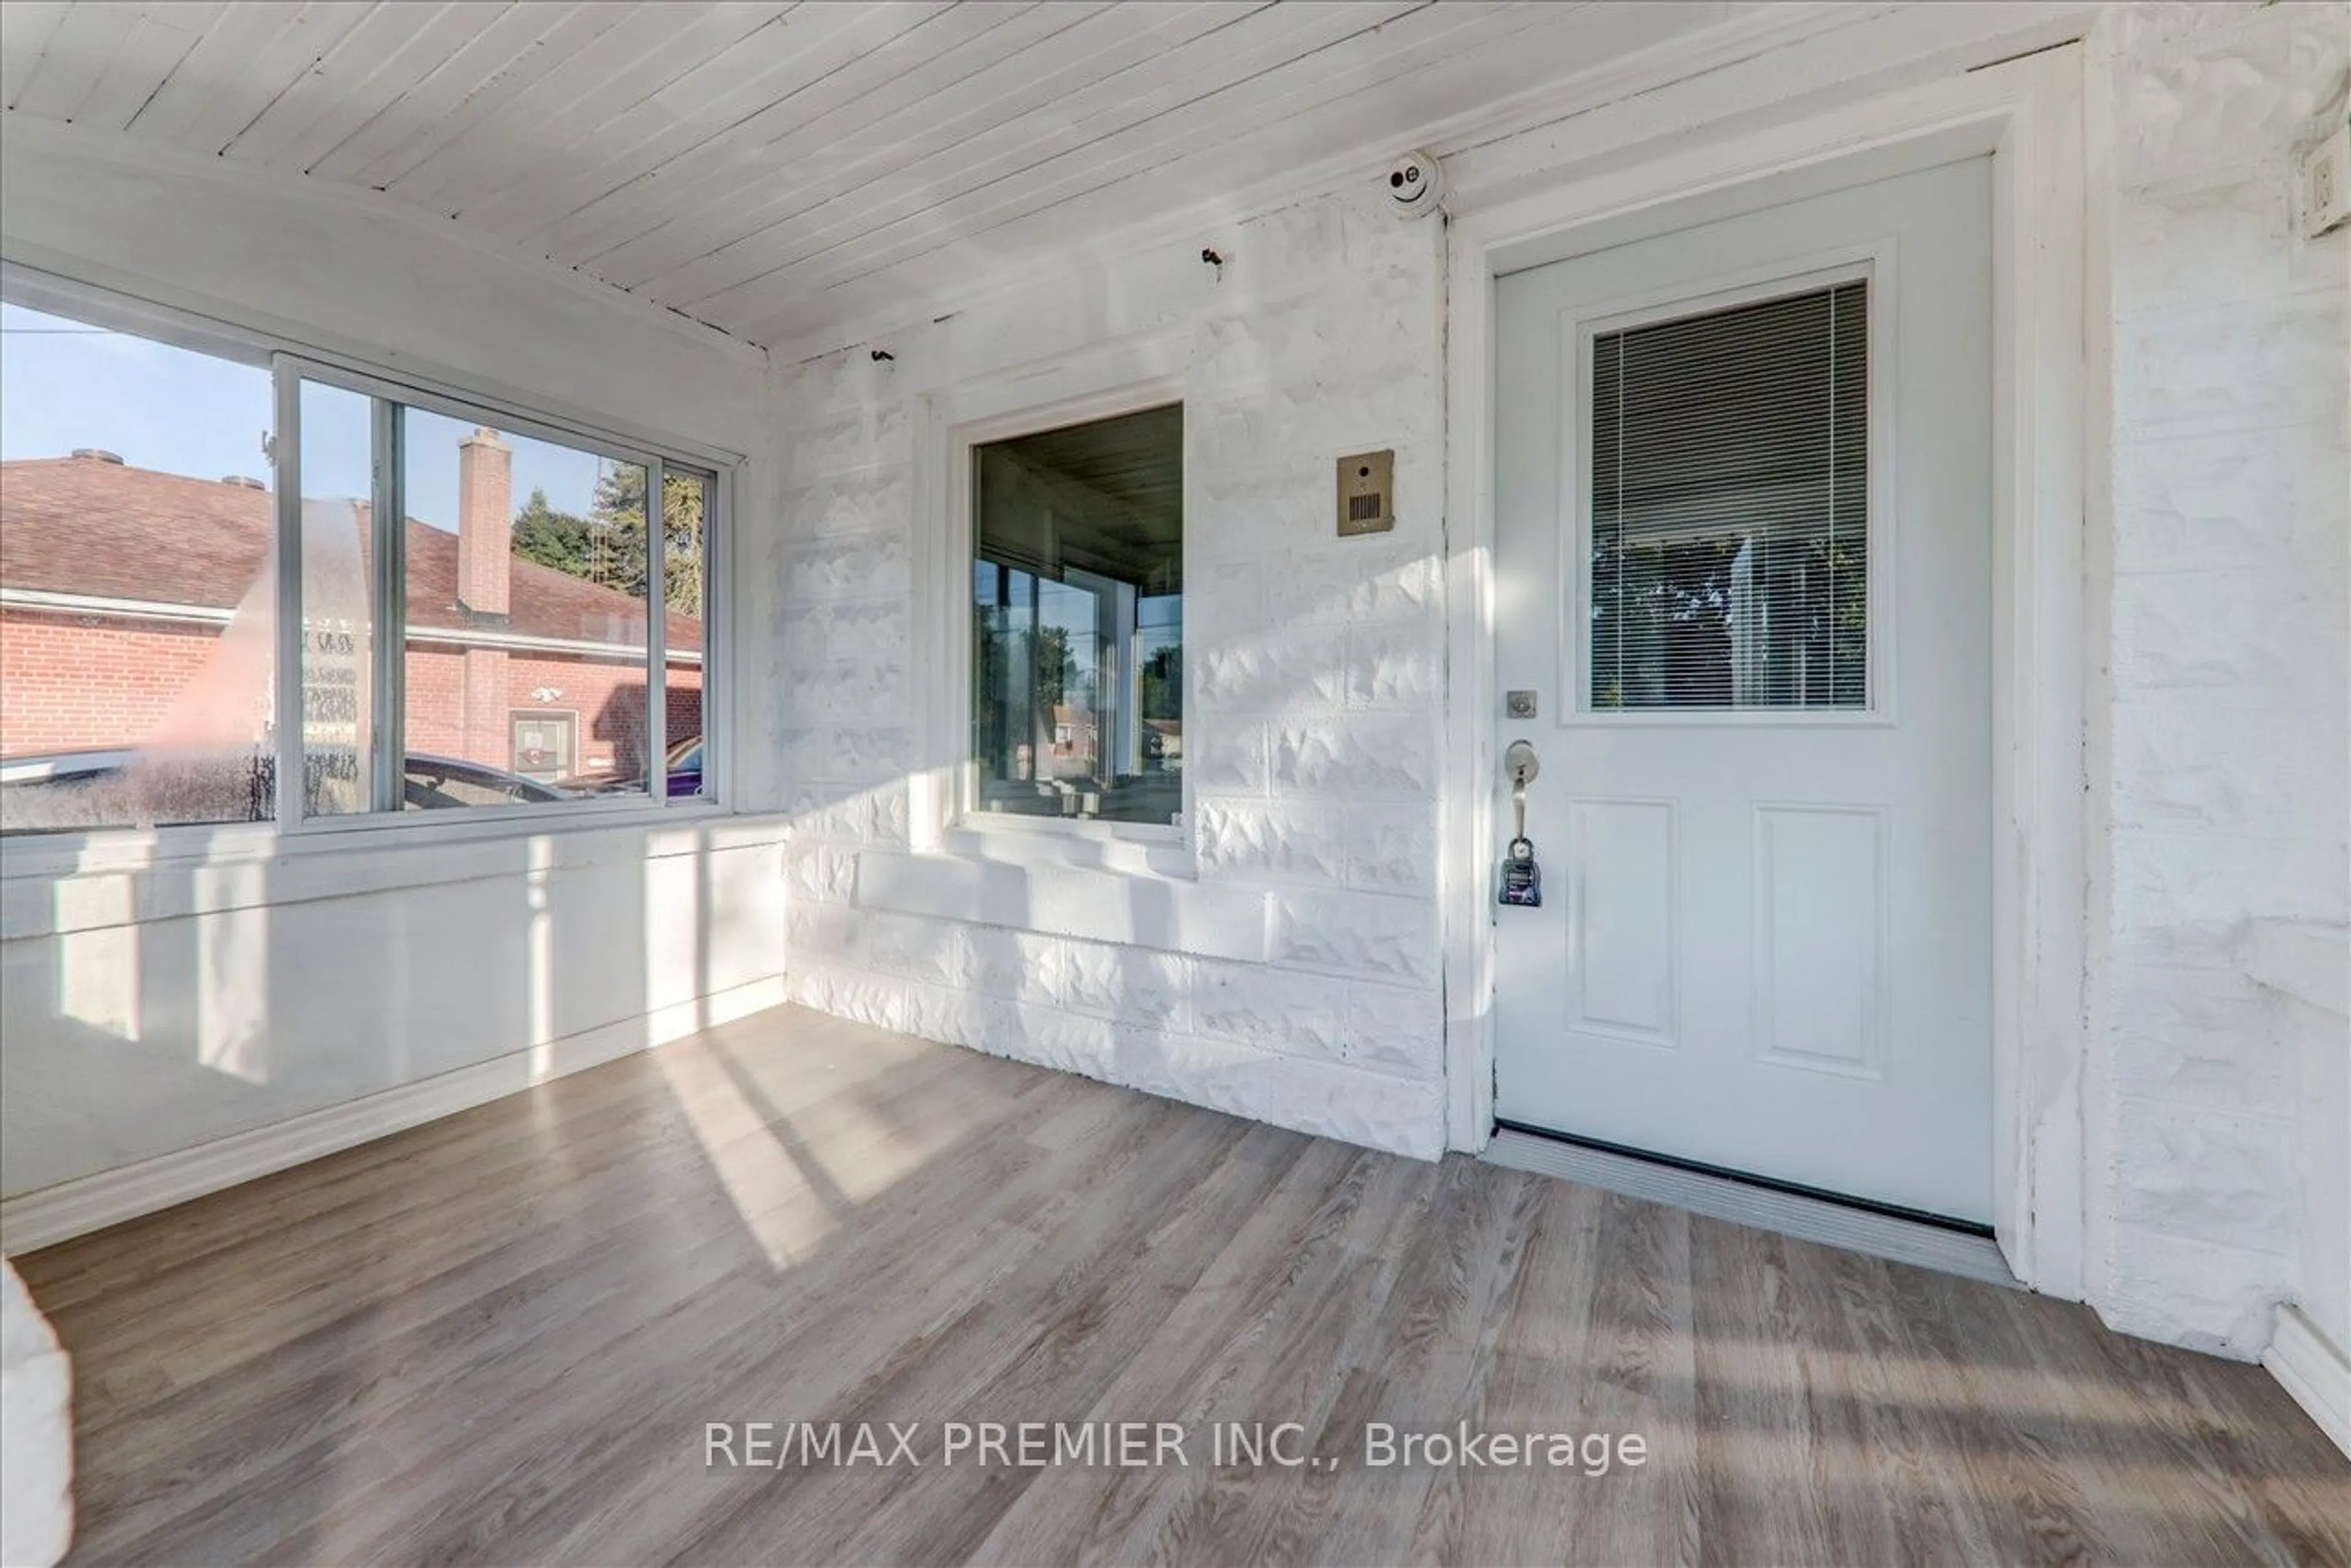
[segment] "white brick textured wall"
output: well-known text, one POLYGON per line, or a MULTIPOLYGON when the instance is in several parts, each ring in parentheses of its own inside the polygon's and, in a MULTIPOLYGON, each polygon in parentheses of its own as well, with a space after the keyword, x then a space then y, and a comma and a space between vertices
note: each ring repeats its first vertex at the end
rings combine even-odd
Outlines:
MULTIPOLYGON (((800 815, 791 847, 790 983, 799 1000, 886 1026, 1103 1078, 1290 1126, 1431 1157, 1443 1147, 1440 974, 1436 883, 1439 719, 1443 696, 1441 227, 1399 225, 1369 202, 1332 197, 1240 223, 1219 239, 1222 275, 1185 319, 1187 445, 1186 751, 1197 800, 1192 831, 1202 880, 1270 890, 1269 962, 1244 964, 961 923, 852 910, 857 850, 908 841, 904 775, 914 748, 913 400, 895 367, 852 350, 788 371, 782 391, 788 461, 783 536, 772 544, 783 675, 785 801, 800 815), (1398 526, 1392 534, 1344 540, 1332 537, 1333 460, 1343 452, 1395 449, 1398 526)), ((957 325, 1004 364, 1021 358, 1016 308, 992 344, 986 320, 957 325)))
MULTIPOLYGON (((1079 288, 973 307, 949 326, 911 327, 893 365, 852 350, 781 371, 783 533, 768 541, 783 804, 800 814, 789 851, 791 986, 813 1006, 1303 1128, 1426 1155, 1442 1146, 1437 800, 1445 643, 1440 571, 1443 298, 1438 227, 1401 225, 1351 194, 1233 225, 1214 284, 1099 269, 1079 288), (1186 597, 1195 844, 1201 878, 1271 890, 1271 961, 1235 963, 849 909, 859 847, 908 843, 906 770, 914 756, 914 408, 908 368, 935 342, 941 361, 996 369, 1084 346, 1075 320, 1185 331, 1191 494, 1186 597), (1331 535, 1331 460, 1346 450, 1396 448, 1399 528, 1344 541, 1331 535)), ((2117 6, 2088 43, 2107 274, 2091 280, 2112 332, 2111 536, 2091 541, 2107 643, 2094 649, 2094 898, 2088 1190, 2092 1299, 2121 1327, 2240 1354, 2257 1353, 2274 1301, 2299 1293, 2323 1326, 2351 1338, 2351 1283, 2310 1270, 2313 1232, 2351 1222, 2308 1178, 2314 1148, 2340 1145, 2351 1108, 2318 1097, 2340 1026, 2248 978, 2242 949, 2258 922, 2346 920, 2346 240, 2294 237, 2289 157, 2345 78, 2344 6, 2117 6)))
POLYGON ((2313 1054, 2344 1051, 2343 1024, 2247 978, 2245 947, 2255 923, 2285 917, 2340 925, 2346 917, 2346 540, 2351 538, 2346 401, 2351 350, 2346 235, 2305 243, 2292 227, 2292 159, 2332 99, 2338 122, 2351 45, 2351 12, 2330 5, 2117 6, 2105 17, 2093 59, 2110 104, 2110 277, 2113 342, 2111 626, 2098 785, 2112 828, 2094 852, 2107 892, 2095 939, 2093 1048, 2105 1051, 2105 1093, 2091 1100, 2093 1298, 2118 1327, 2242 1355, 2262 1349, 2274 1301, 2298 1293, 2335 1336, 2351 1322, 2343 1282, 2310 1277, 2307 1239, 2351 1218, 2303 1177, 2328 1138, 2339 1152, 2351 1108, 2325 1100, 2313 1054))

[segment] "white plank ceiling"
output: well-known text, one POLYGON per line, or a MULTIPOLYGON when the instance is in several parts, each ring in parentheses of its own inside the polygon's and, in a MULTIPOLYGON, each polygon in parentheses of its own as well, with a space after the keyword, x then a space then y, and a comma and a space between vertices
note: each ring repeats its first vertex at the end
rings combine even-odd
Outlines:
POLYGON ((0 3, 0 106, 9 115, 58 121, 309 179, 373 190, 760 344, 800 341, 887 308, 917 309, 1134 223, 1206 204, 1341 160, 1380 165, 1416 132, 1747 8, 1721 4, 1499 4, 1470 0, 78 0, 0 3))

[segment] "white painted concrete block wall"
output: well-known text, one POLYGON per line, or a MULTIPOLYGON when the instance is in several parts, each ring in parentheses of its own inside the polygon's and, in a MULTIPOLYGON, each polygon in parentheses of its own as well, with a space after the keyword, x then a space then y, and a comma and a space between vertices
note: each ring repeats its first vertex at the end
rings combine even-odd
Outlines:
MULTIPOLYGON (((896 368, 845 354, 780 371, 791 475, 778 545, 778 701, 789 711, 783 802, 796 810, 789 948, 797 996, 817 1006, 1296 1125, 1423 1154, 1438 1146, 1433 719, 1442 691, 1436 557, 1442 304, 1433 230, 1395 230, 1361 203, 1334 197, 1238 227, 1228 278, 1158 313, 1187 323, 1196 500, 1188 602, 1200 874, 1278 889, 1282 949, 1269 966, 1219 964, 971 925, 867 916, 849 908, 860 844, 905 844, 914 722, 911 393, 901 373, 940 332, 962 332, 951 358, 1009 365, 1035 328, 1151 293, 1151 282, 1098 267, 1053 295, 976 309, 947 329, 911 328, 896 368), (1398 446, 1403 525, 1391 541, 1343 543, 1328 538, 1329 458, 1352 444, 1398 446)), ((2331 5, 2111 8, 2089 38, 2095 175, 2112 233, 2095 295, 2112 308, 2113 532, 2091 546, 2104 600, 2095 713, 2094 1021, 2092 1297, 2120 1327, 2243 1355, 2259 1351, 2273 1302, 2297 1295, 2327 1332, 2351 1336, 2343 1184, 2343 1035, 2333 1019, 2255 984, 2241 948, 2261 920, 2345 920, 2346 239, 2303 245, 2288 227, 2289 153, 2344 78, 2345 9, 2331 5)), ((1596 117, 1572 153, 1584 170, 1619 154, 1596 117)), ((1852 59, 1853 81, 1900 74, 1899 61, 1852 59)), ((1029 348, 1033 356, 1079 346, 1081 332, 1029 348)))
POLYGON ((2103 845, 2105 967, 2093 973, 2110 1093, 2090 1105, 2092 1145, 2106 1151, 2091 1174, 2095 1297, 2117 1327, 2243 1354, 2261 1350, 2277 1299, 2298 1292, 2321 1329, 2351 1344, 2351 1283, 2341 1277, 2341 1239, 2351 1228, 2341 1171, 2351 1112, 2343 1100, 2344 1020, 2259 985, 2246 971, 2259 922, 2288 918, 2341 928, 2346 916, 2346 541, 2351 539, 2351 466, 2346 466, 2346 380, 2351 380, 2351 235, 2302 242, 2291 220, 2291 158, 2332 100, 2338 123, 2351 43, 2351 11, 2332 5, 2117 6, 2095 39, 2109 110, 2112 316, 2114 355, 2112 639, 2103 720, 2111 833, 2103 845))
MULTIPOLYGON (((1439 717, 1443 695, 1441 228, 1393 221, 1370 200, 1332 197, 1256 218, 1214 236, 1226 262, 1170 308, 1143 322, 1180 340, 1186 418, 1186 751, 1197 797, 1193 835, 1200 880, 1270 890, 1268 962, 1248 963, 849 908, 859 847, 908 842, 906 774, 915 745, 913 420, 925 334, 892 339, 898 363, 878 366, 860 349, 786 372, 787 485, 779 553, 788 806, 801 814, 791 845, 790 981, 795 998, 829 1010, 1376 1146, 1431 1156, 1443 1147, 1439 937, 1436 890, 1439 717), (1336 539, 1332 518, 1335 457, 1380 446, 1395 449, 1398 527, 1389 535, 1336 539)), ((1008 307, 997 332, 981 310, 956 323, 962 362, 1001 371, 1035 351, 1008 307)))

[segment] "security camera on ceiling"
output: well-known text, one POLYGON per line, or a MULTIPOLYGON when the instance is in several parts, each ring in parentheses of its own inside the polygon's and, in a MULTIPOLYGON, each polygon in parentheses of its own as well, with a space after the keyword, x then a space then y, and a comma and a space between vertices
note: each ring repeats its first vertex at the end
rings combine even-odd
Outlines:
POLYGON ((1404 217, 1420 217, 1440 210, 1443 183, 1441 168, 1436 156, 1415 151, 1397 159, 1387 174, 1387 190, 1392 211, 1404 217))

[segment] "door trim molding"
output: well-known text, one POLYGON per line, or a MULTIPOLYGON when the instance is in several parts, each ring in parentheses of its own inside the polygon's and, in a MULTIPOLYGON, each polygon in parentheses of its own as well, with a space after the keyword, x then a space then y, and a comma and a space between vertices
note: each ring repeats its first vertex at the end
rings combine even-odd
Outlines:
POLYGON ((2038 1291, 2076 1301, 2084 1295, 2085 840, 2085 480, 2086 210, 2083 141, 2084 49, 2077 43, 1770 128, 1720 126, 1692 146, 1454 217, 1447 242, 1446 590, 1450 633, 1444 821, 1447 1146, 1481 1151, 1494 1134, 1493 934, 1488 872, 1497 847, 1492 800, 1499 699, 1494 679, 1493 483, 1494 288, 1501 274, 1812 194, 1988 152, 1993 156, 1993 1218, 2000 1247, 2016 1278, 2038 1291))

